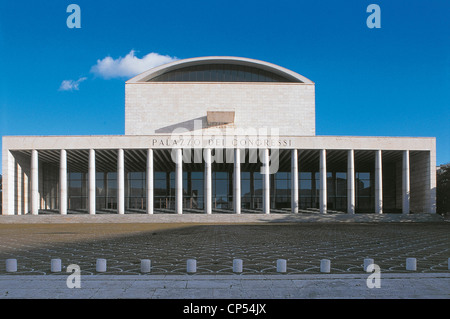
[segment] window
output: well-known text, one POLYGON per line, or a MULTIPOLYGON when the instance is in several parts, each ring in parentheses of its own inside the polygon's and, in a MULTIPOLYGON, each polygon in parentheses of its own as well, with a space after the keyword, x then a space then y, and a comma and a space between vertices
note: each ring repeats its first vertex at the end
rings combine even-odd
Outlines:
POLYGON ((373 186, 372 177, 370 172, 356 172, 356 210, 359 212, 373 212, 374 208, 374 200, 373 196, 374 192, 373 186))
POLYGON ((203 82, 201 81, 214 82, 295 82, 280 75, 268 71, 253 67, 239 65, 225 64, 205 64, 186 67, 164 73, 147 81, 152 82, 165 82, 188 81, 203 82))
POLYGON ((291 195, 290 191, 291 185, 290 172, 278 172, 273 175, 273 179, 274 185, 270 188, 272 189, 272 193, 271 197, 274 202, 271 207, 278 208, 287 208, 291 207, 291 201, 290 203, 291 195))
POLYGON ((86 173, 74 172, 70 172, 68 175, 68 210, 82 210, 87 209, 86 203, 87 197, 87 184, 86 173))
POLYGON ((227 209, 231 207, 232 202, 229 199, 228 191, 230 186, 229 181, 229 172, 219 172, 217 171, 212 173, 212 197, 213 195, 212 202, 213 208, 227 209))
POLYGON ((146 207, 146 172, 129 172, 127 175, 128 186, 127 189, 128 191, 125 200, 128 206, 127 209, 137 209, 144 210, 146 207))
POLYGON ((313 172, 299 172, 299 208, 301 209, 316 208, 315 191, 315 180, 313 180, 313 172))

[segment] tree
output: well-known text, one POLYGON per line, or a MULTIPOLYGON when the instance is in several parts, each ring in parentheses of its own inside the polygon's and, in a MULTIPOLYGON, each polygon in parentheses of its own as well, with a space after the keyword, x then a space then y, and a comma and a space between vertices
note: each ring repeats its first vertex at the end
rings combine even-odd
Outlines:
POLYGON ((446 164, 448 165, 443 166, 438 170, 437 175, 437 184, 436 195, 437 213, 443 215, 450 214, 450 165, 446 164))

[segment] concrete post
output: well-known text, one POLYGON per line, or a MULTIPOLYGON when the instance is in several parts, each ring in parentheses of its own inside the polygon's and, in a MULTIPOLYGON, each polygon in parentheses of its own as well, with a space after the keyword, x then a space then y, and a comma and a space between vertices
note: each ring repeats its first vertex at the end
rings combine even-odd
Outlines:
POLYGON ((292 213, 298 213, 299 209, 298 180, 298 153, 297 149, 293 149, 292 151, 291 149, 291 209, 292 213))
POLYGON ((99 272, 106 272, 107 268, 107 263, 106 259, 97 259, 96 262, 96 271, 99 272))
POLYGON ((375 213, 378 214, 382 214, 383 212, 383 198, 382 177, 382 152, 381 150, 377 150, 376 152, 375 150, 375 213))
POLYGON ((182 169, 182 151, 181 149, 177 149, 175 150, 176 154, 175 159, 176 163, 175 182, 175 199, 176 203, 175 204, 176 208, 175 210, 177 214, 182 214, 183 206, 183 185, 182 178, 183 174, 182 169))
POLYGON ((154 183, 153 154, 153 150, 148 148, 147 153, 146 178, 146 189, 147 195, 146 193, 147 199, 146 205, 147 213, 149 214, 153 214, 154 206, 154 183))
POLYGON ((141 272, 146 273, 150 272, 151 270, 151 260, 147 259, 143 259, 142 261, 141 259, 141 272))
POLYGON ((416 258, 406 258, 406 270, 412 271, 416 271, 417 269, 417 263, 416 258))
POLYGON ((269 160, 269 149, 262 149, 263 155, 262 161, 263 163, 262 167, 263 171, 263 186, 262 184, 263 192, 263 213, 268 214, 270 214, 270 187, 269 160))
POLYGON ((347 155, 347 213, 350 214, 355 214, 355 176, 354 155, 354 150, 348 150, 347 155))
POLYGON ((89 214, 94 215, 96 212, 96 177, 95 156, 95 150, 91 149, 89 151, 89 166, 88 170, 89 186, 89 194, 88 198, 89 202, 88 208, 89 214))
POLYGON ((243 263, 242 259, 234 259, 233 262, 233 272, 240 273, 243 271, 243 263))
POLYGON ((410 169, 409 150, 404 150, 403 153, 402 177, 402 213, 405 214, 409 214, 410 212, 410 169))
POLYGON ((62 215, 66 215, 67 213, 67 155, 66 150, 62 149, 60 152, 60 175, 59 173, 60 181, 60 200, 59 198, 60 214, 62 215))
POLYGON ((124 214, 125 212, 125 179, 124 158, 124 152, 123 148, 118 150, 117 161, 117 210, 118 214, 124 214))
POLYGON ((234 178, 233 180, 234 190, 233 194, 234 198, 233 204, 234 202, 234 211, 237 215, 241 213, 241 180, 240 159, 240 149, 236 148, 235 150, 234 148, 234 178))
POLYGON ((320 153, 320 182, 319 197, 320 213, 325 214, 327 213, 327 181, 326 160, 326 150, 321 148, 320 153))
POLYGON ((39 205, 39 191, 38 162, 38 151, 36 150, 32 150, 31 155, 31 213, 34 215, 38 215, 39 205))
POLYGON ((320 272, 326 273, 330 273, 331 265, 331 264, 330 260, 326 259, 322 259, 320 262, 320 272))
POLYGON ((211 149, 209 148, 205 148, 204 151, 204 161, 205 165, 204 180, 204 194, 205 198, 204 201, 204 209, 206 214, 211 214, 212 212, 212 172, 211 153, 211 149))
POLYGON ((6 259, 6 272, 16 272, 17 270, 17 259, 6 259))
POLYGON ((186 266, 188 274, 189 273, 195 273, 197 269, 197 266, 196 259, 188 259, 187 262, 186 266))
POLYGON ((364 261, 364 263, 363 268, 366 273, 367 271, 367 269, 369 265, 374 264, 374 259, 369 258, 365 258, 364 261))
POLYGON ((61 272, 62 267, 61 263, 61 259, 51 259, 51 272, 61 272))
POLYGON ((285 273, 287 269, 287 264, 286 259, 278 259, 277 262, 277 272, 285 273))

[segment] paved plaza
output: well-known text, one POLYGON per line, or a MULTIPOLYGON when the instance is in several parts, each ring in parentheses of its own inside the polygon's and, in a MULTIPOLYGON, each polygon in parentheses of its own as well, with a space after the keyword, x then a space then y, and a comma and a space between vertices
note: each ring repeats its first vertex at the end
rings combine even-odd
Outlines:
MULTIPOLYGON (((404 287, 411 287, 398 296, 405 298, 424 297, 450 298, 450 279, 448 265, 450 254, 450 223, 437 217, 426 221, 414 221, 412 217, 385 217, 377 222, 357 216, 352 222, 343 218, 318 217, 314 220, 295 220, 289 215, 282 217, 253 216, 227 222, 221 217, 210 217, 202 224, 197 219, 206 215, 175 216, 177 222, 163 221, 167 216, 148 222, 142 221, 146 216, 95 216, 97 218, 67 216, 10 216, 18 219, 0 219, 0 298, 19 297, 21 287, 44 281, 51 287, 64 285, 68 274, 65 268, 71 264, 79 265, 83 280, 88 286, 96 282, 109 282, 114 278, 116 293, 98 289, 87 293, 86 298, 126 298, 125 289, 148 284, 150 293, 137 298, 183 298, 179 293, 160 292, 158 284, 166 280, 168 289, 176 282, 184 288, 191 288, 202 284, 212 289, 230 288, 228 293, 221 289, 213 294, 203 291, 187 294, 195 298, 258 297, 245 289, 245 283, 252 283, 253 287, 268 288, 259 290, 261 298, 330 298, 334 293, 324 288, 329 285, 335 286, 336 297, 358 297, 358 289, 364 286, 368 274, 363 271, 364 258, 373 258, 375 264, 379 265, 385 287, 391 285, 392 289, 385 297, 392 298, 404 287), (197 259, 197 273, 186 275, 186 259, 197 259), (62 273, 50 272, 50 261, 54 258, 62 259, 62 273), (413 272, 405 270, 405 260, 410 257, 417 258, 417 270, 413 272), (5 259, 17 258, 17 272, 6 272, 5 259), (320 259, 329 259, 331 263, 331 274, 320 273, 320 259), (96 272, 96 258, 107 259, 107 271, 103 273, 96 272), (151 259, 151 273, 141 273, 140 259, 151 259), (243 272, 237 274, 233 272, 233 259, 243 259, 243 272), (276 259, 287 259, 286 273, 277 273, 276 259), (285 287, 285 293, 274 292, 278 286, 285 287), (309 289, 294 290, 300 284, 309 289), (118 217, 122 217, 121 223, 112 222, 118 217), (21 217, 29 218, 26 224, 21 217), (348 294, 339 295, 339 290, 348 294), (411 284, 404 283, 407 278, 411 284)), ((378 292, 360 296, 370 298, 384 297, 378 292)), ((75 297, 83 298, 81 292, 74 292, 75 297)), ((23 298, 30 295, 22 287, 23 298)), ((58 297, 68 297, 67 292, 58 297)), ((129 290, 130 296, 137 296, 129 290)))

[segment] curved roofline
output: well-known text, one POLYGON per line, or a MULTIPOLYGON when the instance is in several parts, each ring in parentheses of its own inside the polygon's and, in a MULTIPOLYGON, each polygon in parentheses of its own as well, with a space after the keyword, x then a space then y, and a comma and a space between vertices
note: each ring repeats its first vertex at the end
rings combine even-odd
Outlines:
POLYGON ((170 71, 182 68, 196 65, 213 64, 217 63, 224 64, 228 64, 250 66, 265 70, 277 74, 295 82, 299 82, 309 84, 314 84, 314 82, 299 74, 290 70, 268 62, 248 58, 225 56, 210 56, 206 57, 200 57, 177 60, 148 70, 126 81, 128 83, 146 82, 152 78, 170 71))

